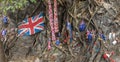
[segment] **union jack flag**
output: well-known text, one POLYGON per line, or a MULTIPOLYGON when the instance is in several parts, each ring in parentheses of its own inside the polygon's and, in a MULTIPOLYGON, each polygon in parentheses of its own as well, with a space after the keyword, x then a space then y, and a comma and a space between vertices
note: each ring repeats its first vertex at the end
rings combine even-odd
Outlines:
POLYGON ((24 19, 22 24, 18 26, 18 30, 19 28, 18 32, 18 36, 25 36, 32 35, 39 32, 44 29, 43 15, 43 13, 40 13, 39 15, 28 18, 24 19))

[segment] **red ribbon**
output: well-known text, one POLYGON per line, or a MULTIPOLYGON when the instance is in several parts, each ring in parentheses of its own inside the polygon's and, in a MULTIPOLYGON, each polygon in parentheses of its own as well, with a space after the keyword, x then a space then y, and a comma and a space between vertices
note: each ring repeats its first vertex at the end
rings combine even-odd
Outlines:
POLYGON ((52 49, 51 48, 51 42, 49 38, 48 43, 48 50, 52 49))
POLYGON ((58 20, 57 7, 57 2, 58 1, 54 0, 54 24, 55 32, 56 32, 60 31, 58 29, 58 20))
POLYGON ((50 24, 52 35, 52 39, 53 41, 56 40, 55 35, 54 29, 54 25, 53 14, 51 2, 52 1, 48 0, 49 10, 49 16, 50 24))
POLYGON ((57 2, 58 1, 54 0, 54 20, 53 18, 53 14, 51 2, 52 1, 48 0, 49 10, 49 16, 50 24, 52 35, 52 40, 55 41, 56 39, 55 32, 56 34, 59 30, 58 29, 58 17, 57 14, 58 16, 57 11, 57 2))

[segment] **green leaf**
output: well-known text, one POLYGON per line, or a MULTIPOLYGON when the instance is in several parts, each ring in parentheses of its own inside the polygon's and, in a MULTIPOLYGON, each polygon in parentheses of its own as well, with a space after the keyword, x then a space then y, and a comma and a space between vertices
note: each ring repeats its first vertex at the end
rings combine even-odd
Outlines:
MULTIPOLYGON (((0 0, 1 3, 0 4, 3 6, 0 6, 0 10, 1 8, 3 12, 7 12, 9 10, 14 12, 16 9, 21 9, 26 6, 24 5, 27 5, 28 1, 29 0, 0 0)), ((35 3, 37 2, 34 0, 31 1, 35 3)))
POLYGON ((36 3, 36 0, 30 0, 31 2, 36 3))

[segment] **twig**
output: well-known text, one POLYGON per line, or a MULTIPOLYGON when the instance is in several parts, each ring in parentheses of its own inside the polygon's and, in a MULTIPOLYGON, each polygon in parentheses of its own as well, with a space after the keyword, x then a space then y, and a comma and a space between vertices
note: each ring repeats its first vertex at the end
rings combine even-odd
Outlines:
POLYGON ((75 56, 72 52, 71 47, 70 49, 70 44, 66 44, 68 45, 68 49, 71 55, 75 58, 75 56))
POLYGON ((67 52, 63 49, 62 49, 55 45, 56 44, 52 42, 53 46, 54 46, 64 53, 65 53, 66 56, 67 54, 67 52))
POLYGON ((40 3, 43 1, 41 0, 40 1, 37 5, 36 7, 30 15, 29 17, 33 16, 33 14, 37 11, 38 7, 39 9, 40 3))
POLYGON ((86 29, 87 29, 92 19, 96 13, 100 8, 98 7, 93 14, 90 19, 87 25, 86 29))

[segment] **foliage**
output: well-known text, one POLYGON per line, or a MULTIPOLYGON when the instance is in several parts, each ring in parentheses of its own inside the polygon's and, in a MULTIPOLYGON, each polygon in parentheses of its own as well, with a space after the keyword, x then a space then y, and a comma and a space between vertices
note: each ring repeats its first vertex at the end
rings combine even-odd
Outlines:
POLYGON ((4 1, 0 0, 1 4, 0 2, 1 6, 0 9, 1 11, 1 8, 5 15, 8 10, 9 10, 13 12, 15 12, 16 9, 22 9, 27 5, 29 5, 29 1, 33 3, 36 3, 36 0, 28 0, 30 1, 26 0, 2 0, 4 1))

